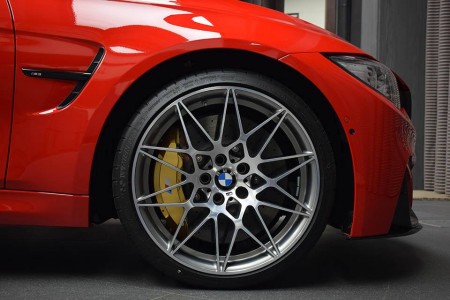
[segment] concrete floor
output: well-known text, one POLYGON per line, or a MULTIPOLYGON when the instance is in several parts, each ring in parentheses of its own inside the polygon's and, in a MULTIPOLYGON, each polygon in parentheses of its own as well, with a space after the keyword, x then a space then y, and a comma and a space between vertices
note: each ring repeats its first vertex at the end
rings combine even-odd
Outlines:
POLYGON ((450 299, 450 201, 415 201, 415 210, 424 226, 423 230, 415 235, 400 238, 347 241, 334 229, 328 228, 319 242, 304 262, 294 265, 285 278, 276 278, 262 288, 237 291, 198 290, 183 286, 168 279, 149 267, 134 250, 118 222, 111 222, 89 229, 35 228, 0 227, 0 299, 105 299, 109 298, 124 299, 272 299, 450 299))

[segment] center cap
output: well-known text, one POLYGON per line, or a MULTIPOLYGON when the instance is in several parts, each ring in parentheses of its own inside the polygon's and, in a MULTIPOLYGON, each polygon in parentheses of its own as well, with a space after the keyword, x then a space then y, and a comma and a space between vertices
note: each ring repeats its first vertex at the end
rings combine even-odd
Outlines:
POLYGON ((229 169, 222 169, 216 174, 215 179, 216 184, 220 189, 225 190, 231 190, 236 184, 236 178, 232 171, 229 169))

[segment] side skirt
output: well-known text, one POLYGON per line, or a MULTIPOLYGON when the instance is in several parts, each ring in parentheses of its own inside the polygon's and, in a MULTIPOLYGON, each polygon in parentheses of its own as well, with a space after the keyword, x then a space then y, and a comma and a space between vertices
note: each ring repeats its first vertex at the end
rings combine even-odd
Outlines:
POLYGON ((12 190, 0 190, 0 225, 21 225, 44 226, 79 227, 89 227, 89 196, 60 194, 40 192, 18 191, 12 190))

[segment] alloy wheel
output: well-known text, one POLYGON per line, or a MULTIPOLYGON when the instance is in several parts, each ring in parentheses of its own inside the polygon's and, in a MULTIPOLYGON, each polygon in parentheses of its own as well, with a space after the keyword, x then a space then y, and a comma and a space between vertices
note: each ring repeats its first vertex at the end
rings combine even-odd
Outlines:
POLYGON ((133 202, 141 224, 154 242, 167 256, 188 268, 205 273, 223 276, 246 273, 261 269, 277 261, 292 249, 304 236, 316 212, 320 188, 319 162, 312 141, 302 124, 291 111, 274 98, 260 91, 235 85, 218 85, 194 91, 170 102, 153 118, 144 131, 135 151, 131 179, 133 202))

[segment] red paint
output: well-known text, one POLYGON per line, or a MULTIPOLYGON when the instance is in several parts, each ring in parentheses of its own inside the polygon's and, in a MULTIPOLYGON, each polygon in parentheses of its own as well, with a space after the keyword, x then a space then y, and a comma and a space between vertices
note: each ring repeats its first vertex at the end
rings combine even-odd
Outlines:
POLYGON ((13 94, 14 72, 14 34, 13 30, 12 19, 9 8, 6 1, 0 1, 0 72, 1 76, 0 93, 0 188, 4 188, 5 175, 6 169, 10 135, 13 94))
POLYGON ((85 227, 89 226, 87 213, 90 199, 86 196, 79 196, 45 193, 17 191, 4 190, 0 190, 0 218, 1 224, 16 225, 62 226, 65 227, 85 227))
POLYGON ((317 53, 306 53, 287 56, 283 61, 296 69, 310 79, 322 92, 332 105, 341 121, 343 127, 347 133, 347 137, 352 157, 355 184, 354 191, 354 200, 355 204, 352 230, 350 236, 357 237, 388 234, 399 196, 409 157, 414 153, 415 135, 414 127, 405 112, 397 109, 394 105, 382 96, 338 67, 322 55, 317 53), (356 130, 354 135, 349 134, 350 129, 356 130))
MULTIPOLYGON (((234 0, 219 1, 187 0, 132 1, 50 0, 10 0, 14 16, 17 39, 17 56, 14 116, 6 182, 6 188, 14 190, 35 191, 81 196, 51 196, 52 201, 61 201, 70 212, 43 205, 47 202, 41 193, 8 192, 7 196, 0 195, 0 206, 6 201, 10 203, 26 194, 29 202, 43 203, 36 219, 30 218, 27 224, 58 225, 62 223, 54 215, 74 213, 67 225, 81 223, 87 225, 89 185, 93 156, 102 127, 115 104, 131 84, 150 69, 171 58, 196 50, 221 48, 238 49, 264 55, 290 66, 310 79, 329 100, 346 130, 355 129, 356 135, 347 135, 352 156, 355 176, 355 210, 351 237, 385 234, 389 229, 408 159, 412 152, 414 130, 405 113, 396 109, 390 102, 340 69, 320 54, 324 52, 358 54, 364 54, 361 50, 312 25, 285 15, 234 0), (73 87, 74 83, 26 77, 21 72, 22 67, 34 67, 80 71, 85 71, 99 47, 104 47, 106 54, 97 71, 74 103, 62 110, 55 109, 73 87)), ((1 89, 0 97, 0 172, 5 169, 7 142, 12 99, 1 89)), ((0 33, 0 37, 9 36, 9 47, 1 47, 0 59, 9 59, 10 65, 1 63, 1 72, 12 83, 12 56, 13 42, 11 29, 6 21, 0 33)), ((12 211, 7 220, 0 213, 0 224, 20 224, 22 212, 16 205, 18 211, 16 220, 12 211)), ((0 5, 1 21, 8 12, 0 5)))
POLYGON ((18 43, 17 54, 18 58, 15 114, 9 163, 7 189, 34 190, 73 194, 88 194, 92 157, 100 131, 109 113, 119 98, 134 81, 153 67, 171 58, 190 51, 215 48, 228 48, 246 50, 278 59, 289 53, 333 50, 337 51, 361 53, 356 47, 335 38, 330 34, 296 19, 265 9, 234 1, 211 3, 205 9, 202 1, 154 1, 161 4, 147 4, 118 1, 61 0, 56 2, 48 0, 31 0, 26 2, 11 1, 14 12, 18 43), (105 47, 106 53, 103 62, 83 92, 71 106, 61 111, 53 110, 72 86, 65 83, 25 77, 20 71, 22 67, 34 66, 33 61, 44 67, 61 69, 67 60, 67 69, 81 70, 94 56, 93 45, 105 47), (38 10, 34 7, 48 7, 44 10, 38 10), (285 18, 279 22, 273 16, 285 18), (29 44, 33 45, 34 52, 30 52, 29 44), (284 32, 278 36, 272 32, 284 32), (35 151, 29 151, 31 145, 35 151))

